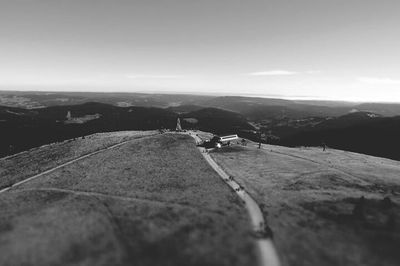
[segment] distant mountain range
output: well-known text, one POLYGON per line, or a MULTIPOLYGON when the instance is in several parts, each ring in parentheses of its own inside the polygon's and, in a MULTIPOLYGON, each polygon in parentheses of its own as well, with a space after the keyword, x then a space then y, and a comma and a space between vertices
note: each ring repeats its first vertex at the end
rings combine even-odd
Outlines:
POLYGON ((167 108, 145 107, 119 107, 102 103, 89 102, 77 105, 67 105, 30 109, 0 106, 0 156, 2 156, 46 144, 84 136, 93 133, 126 130, 144 130, 167 129, 175 129, 178 117, 181 117, 183 128, 199 129, 217 134, 239 132, 246 130, 255 130, 244 117, 237 113, 215 108, 206 108, 182 114, 172 111, 167 108))
MULTIPOLYGON (((172 108, 182 108, 211 107, 218 108, 240 113, 251 119, 269 118, 279 116, 286 116, 292 118, 299 118, 313 116, 338 116, 343 115, 353 110, 369 112, 379 114, 385 116, 393 116, 400 115, 400 104, 366 103, 357 103, 337 101, 295 100, 287 100, 270 98, 231 96, 213 96, 178 94, 156 94, 134 93, 110 93, 88 92, 31 92, 9 91, 0 91, 0 106, 18 107, 31 109, 63 105, 71 105, 82 104, 88 102, 97 102, 122 107, 136 106, 145 107, 172 108)), ((192 111, 195 109, 187 110, 184 111, 192 111)))
POLYGON ((178 116, 180 117, 183 128, 198 129, 218 134, 236 133, 243 137, 258 141, 260 135, 263 142, 289 146, 316 146, 324 142, 330 147, 400 160, 400 153, 396 147, 400 147, 400 142, 397 138, 400 134, 400 104, 362 103, 319 101, 295 101, 279 99, 230 96, 222 97, 190 95, 175 95, 128 93, 95 93, 73 92, 54 93, 34 92, 0 92, 0 156, 16 152, 51 142, 77 137, 97 132, 124 130, 142 130, 168 128, 174 130, 178 116))

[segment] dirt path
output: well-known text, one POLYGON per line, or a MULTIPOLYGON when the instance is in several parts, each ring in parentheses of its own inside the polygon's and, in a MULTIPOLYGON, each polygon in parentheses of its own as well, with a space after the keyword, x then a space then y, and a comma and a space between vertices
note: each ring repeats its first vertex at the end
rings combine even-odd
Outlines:
POLYGON ((132 197, 122 196, 104 193, 91 191, 86 191, 70 189, 54 188, 25 188, 11 191, 14 193, 26 192, 33 191, 54 192, 66 193, 81 196, 93 197, 118 200, 140 202, 154 204, 161 206, 168 205, 187 209, 200 210, 208 212, 218 213, 218 211, 208 208, 203 208, 195 206, 184 204, 174 202, 155 200, 136 197, 132 197))
POLYGON ((8 187, 4 188, 0 190, 0 194, 5 192, 11 189, 12 188, 20 185, 30 181, 44 175, 52 172, 69 165, 86 158, 97 154, 111 149, 116 148, 125 144, 129 142, 134 141, 140 139, 151 137, 157 134, 152 134, 142 137, 136 138, 118 143, 118 144, 113 145, 99 150, 79 157, 62 164, 55 167, 47 170, 38 174, 25 179, 16 183, 15 183, 8 187))
MULTIPOLYGON (((261 236, 265 235, 265 222, 261 211, 258 205, 252 197, 237 183, 214 161, 204 148, 198 148, 205 159, 210 165, 219 175, 237 194, 244 202, 245 206, 248 211, 252 223, 253 229, 256 235, 261 236)), ((259 237, 256 242, 259 250, 260 258, 260 265, 265 266, 279 266, 280 264, 278 256, 272 241, 270 238, 264 237, 259 237)), ((197 144, 201 143, 201 139, 193 133, 189 134, 194 138, 197 144)))

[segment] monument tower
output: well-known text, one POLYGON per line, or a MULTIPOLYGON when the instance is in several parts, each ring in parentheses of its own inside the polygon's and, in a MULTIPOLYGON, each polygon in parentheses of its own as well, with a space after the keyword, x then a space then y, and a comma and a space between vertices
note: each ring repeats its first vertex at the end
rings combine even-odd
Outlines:
POLYGON ((176 129, 177 132, 181 132, 182 131, 181 122, 180 124, 180 119, 178 116, 177 120, 176 129))

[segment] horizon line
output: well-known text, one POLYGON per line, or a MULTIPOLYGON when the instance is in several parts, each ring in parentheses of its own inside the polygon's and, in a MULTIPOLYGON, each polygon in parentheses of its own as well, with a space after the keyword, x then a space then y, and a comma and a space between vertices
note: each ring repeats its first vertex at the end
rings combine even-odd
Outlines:
POLYGON ((324 98, 316 96, 300 95, 286 96, 286 95, 249 93, 245 94, 225 93, 203 92, 183 91, 185 92, 177 91, 170 91, 148 90, 144 91, 140 90, 134 91, 118 90, 114 91, 94 90, 45 90, 27 90, 21 89, 23 90, 15 89, 17 90, 4 89, 0 88, 0 94, 3 92, 31 93, 84 93, 121 94, 150 94, 173 95, 187 95, 204 96, 227 97, 243 97, 254 98, 277 99, 295 101, 317 101, 336 102, 359 103, 375 103, 396 104, 400 104, 400 102, 390 101, 378 101, 358 100, 338 99, 334 99, 324 98))

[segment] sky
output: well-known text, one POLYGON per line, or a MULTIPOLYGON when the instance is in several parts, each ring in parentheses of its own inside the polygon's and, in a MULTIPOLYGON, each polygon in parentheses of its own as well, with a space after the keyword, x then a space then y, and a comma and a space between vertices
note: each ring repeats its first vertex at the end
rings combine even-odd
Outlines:
POLYGON ((281 98, 400 102, 400 1, 394 0, 172 0, 0 0, 0 90, 102 91, 162 92, 277 97, 281 98))

